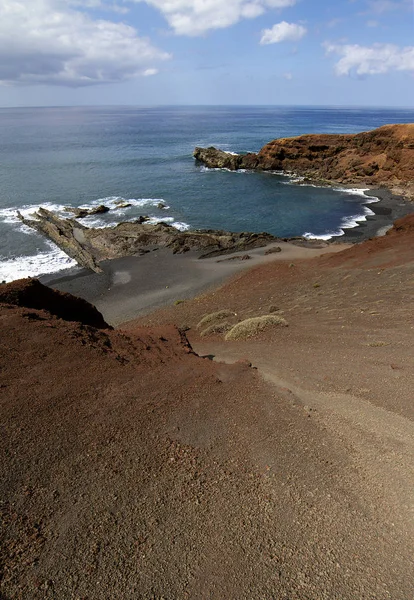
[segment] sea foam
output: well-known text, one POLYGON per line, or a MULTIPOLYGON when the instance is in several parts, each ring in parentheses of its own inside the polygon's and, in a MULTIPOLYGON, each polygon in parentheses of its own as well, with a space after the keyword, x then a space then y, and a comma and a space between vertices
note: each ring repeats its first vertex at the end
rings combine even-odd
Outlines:
MULTIPOLYGON (((94 215, 90 215, 78 221, 87 227, 98 228, 113 227, 122 222, 134 222, 142 212, 149 217, 149 224, 164 222, 168 223, 182 231, 190 229, 190 224, 177 220, 167 212, 170 208, 162 198, 126 198, 119 196, 111 196, 91 200, 75 208, 90 209, 103 204, 109 208, 110 212, 94 215), (128 204, 131 206, 118 206, 119 203, 128 204), (158 208, 161 203, 163 208, 158 208)), ((40 251, 36 254, 0 258, 0 281, 12 281, 16 279, 27 277, 35 277, 64 270, 76 266, 77 262, 70 258, 54 244, 48 240, 45 240, 51 251, 40 251)), ((66 210, 69 206, 49 202, 45 202, 40 204, 0 209, 0 222, 11 226, 21 233, 31 236, 38 237, 39 235, 36 231, 22 223, 17 216, 18 211, 26 218, 35 218, 35 213, 42 207, 63 218, 74 218, 70 211, 66 210)))
POLYGON ((77 263, 49 241, 48 243, 52 249, 49 251, 39 252, 38 254, 29 256, 20 256, 10 259, 4 260, 0 262, 0 282, 4 281, 9 282, 17 279, 29 277, 35 277, 68 269, 75 267, 77 263))

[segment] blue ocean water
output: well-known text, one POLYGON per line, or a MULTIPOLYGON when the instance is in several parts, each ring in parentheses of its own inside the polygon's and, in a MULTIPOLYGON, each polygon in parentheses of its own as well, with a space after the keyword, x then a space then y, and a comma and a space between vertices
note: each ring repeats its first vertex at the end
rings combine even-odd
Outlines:
POLYGON ((142 214, 186 228, 218 228, 231 230, 266 231, 279 236, 295 236, 307 233, 322 237, 341 234, 341 228, 353 226, 370 211, 361 204, 364 200, 361 194, 316 187, 294 185, 290 179, 281 175, 207 170, 195 164, 192 154, 195 146, 216 146, 231 152, 257 151, 271 139, 310 133, 340 133, 365 131, 389 123, 414 122, 414 110, 293 107, 97 107, 0 109, 0 280, 56 271, 74 264, 52 244, 19 222, 15 214, 19 208, 26 216, 42 205, 65 215, 64 207, 88 206, 103 203, 111 207, 112 211, 100 217, 89 217, 83 221, 85 225, 102 226, 136 218, 142 214), (133 206, 123 209, 116 208, 116 201, 126 199, 133 206), (167 209, 158 208, 160 201, 167 205, 167 209))

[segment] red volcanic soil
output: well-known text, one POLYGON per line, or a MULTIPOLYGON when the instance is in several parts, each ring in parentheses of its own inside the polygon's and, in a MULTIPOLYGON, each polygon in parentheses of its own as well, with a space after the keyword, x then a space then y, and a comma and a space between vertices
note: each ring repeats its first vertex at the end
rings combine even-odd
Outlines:
POLYGON ((331 180, 352 183, 365 182, 373 185, 382 184, 394 185, 404 183, 412 183, 414 179, 414 123, 408 124, 386 125, 372 131, 355 134, 335 134, 305 135, 293 138, 277 139, 265 145, 257 156, 261 169, 283 169, 331 180))
POLYGON ((214 148, 196 148, 194 156, 209 167, 225 167, 232 170, 240 168, 290 172, 304 176, 309 179, 356 185, 383 186, 393 190, 396 194, 414 198, 414 123, 386 125, 371 131, 354 134, 309 134, 296 137, 275 139, 264 146, 258 154, 249 153, 245 155, 230 155, 214 148))
POLYGON ((0 441, 1 496, 0 597, 6 599, 247 599, 379 599, 408 600, 412 595, 413 524, 412 520, 414 435, 412 394, 414 365, 412 351, 414 256, 412 217, 400 221, 388 235, 334 255, 291 263, 273 262, 239 274, 218 290, 148 316, 119 330, 108 329, 96 309, 28 280, 0 287, 1 434, 0 441), (226 342, 221 334, 201 338, 196 326, 203 314, 230 308, 239 319, 280 311, 289 327, 270 329, 246 341, 226 342), (185 327, 193 348, 176 326, 185 327))

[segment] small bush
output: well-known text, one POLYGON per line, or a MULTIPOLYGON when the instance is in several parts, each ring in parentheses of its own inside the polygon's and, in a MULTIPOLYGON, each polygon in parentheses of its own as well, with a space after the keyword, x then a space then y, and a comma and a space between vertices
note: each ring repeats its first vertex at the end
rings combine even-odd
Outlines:
POLYGON ((273 314, 274 315, 268 315, 247 319, 237 324, 229 331, 225 337, 226 340, 237 340, 246 339, 254 336, 260 332, 272 326, 287 326, 288 324, 284 318, 273 314))
POLYGON ((180 299, 179 299, 175 301, 174 304, 176 306, 185 302, 184 300, 180 299))
POLYGON ((201 320, 197 325, 197 329, 204 329, 210 325, 212 325, 226 318, 235 316, 234 312, 227 310, 222 310, 217 312, 206 315, 201 320))
POLYGON ((200 333, 200 337, 206 337, 210 335, 218 334, 222 334, 227 332, 234 326, 225 320, 224 322, 218 323, 211 325, 205 329, 200 333))

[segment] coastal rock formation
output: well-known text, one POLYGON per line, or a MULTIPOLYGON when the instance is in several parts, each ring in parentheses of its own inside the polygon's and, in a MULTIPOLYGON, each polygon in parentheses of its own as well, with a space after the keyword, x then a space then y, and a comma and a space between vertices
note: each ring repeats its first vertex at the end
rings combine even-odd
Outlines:
POLYGON ((202 258, 263 247, 278 239, 267 233, 234 233, 223 231, 207 230, 181 231, 170 225, 163 223, 151 224, 146 222, 147 218, 143 217, 136 222, 124 222, 114 227, 100 228, 88 228, 73 219, 63 219, 41 207, 31 218, 25 218, 19 212, 19 218, 24 224, 37 230, 50 239, 80 265, 96 272, 102 272, 98 262, 104 260, 142 254, 146 248, 168 247, 175 253, 181 253, 193 250, 202 251, 202 258))
MULTIPOLYGON (((110 211, 110 208, 104 205, 100 205, 89 209, 84 209, 76 207, 65 207, 65 211, 73 213, 76 218, 85 218, 85 217, 99 214, 103 214, 110 211)), ((122 208, 131 205, 127 203, 118 206, 118 208, 122 208)))
POLYGON ((51 212, 41 207, 33 216, 33 218, 26 218, 17 211, 18 218, 26 225, 36 230, 52 241, 69 256, 78 262, 79 265, 97 272, 103 271, 98 265, 86 236, 87 228, 73 219, 62 219, 58 217, 51 212))
POLYGON ((269 171, 280 171, 297 174, 313 180, 351 184, 385 186, 405 195, 414 197, 414 123, 408 124, 387 125, 369 132, 354 134, 319 134, 277 139, 265 145, 258 154, 230 155, 214 148, 195 148, 194 157, 209 168, 246 169, 255 169, 269 171))
POLYGON ((213 147, 205 148, 196 147, 193 155, 198 161, 203 163, 207 168, 223 168, 231 170, 236 170, 242 168, 248 168, 253 169, 259 167, 259 162, 256 155, 252 153, 241 155, 229 153, 213 147))

